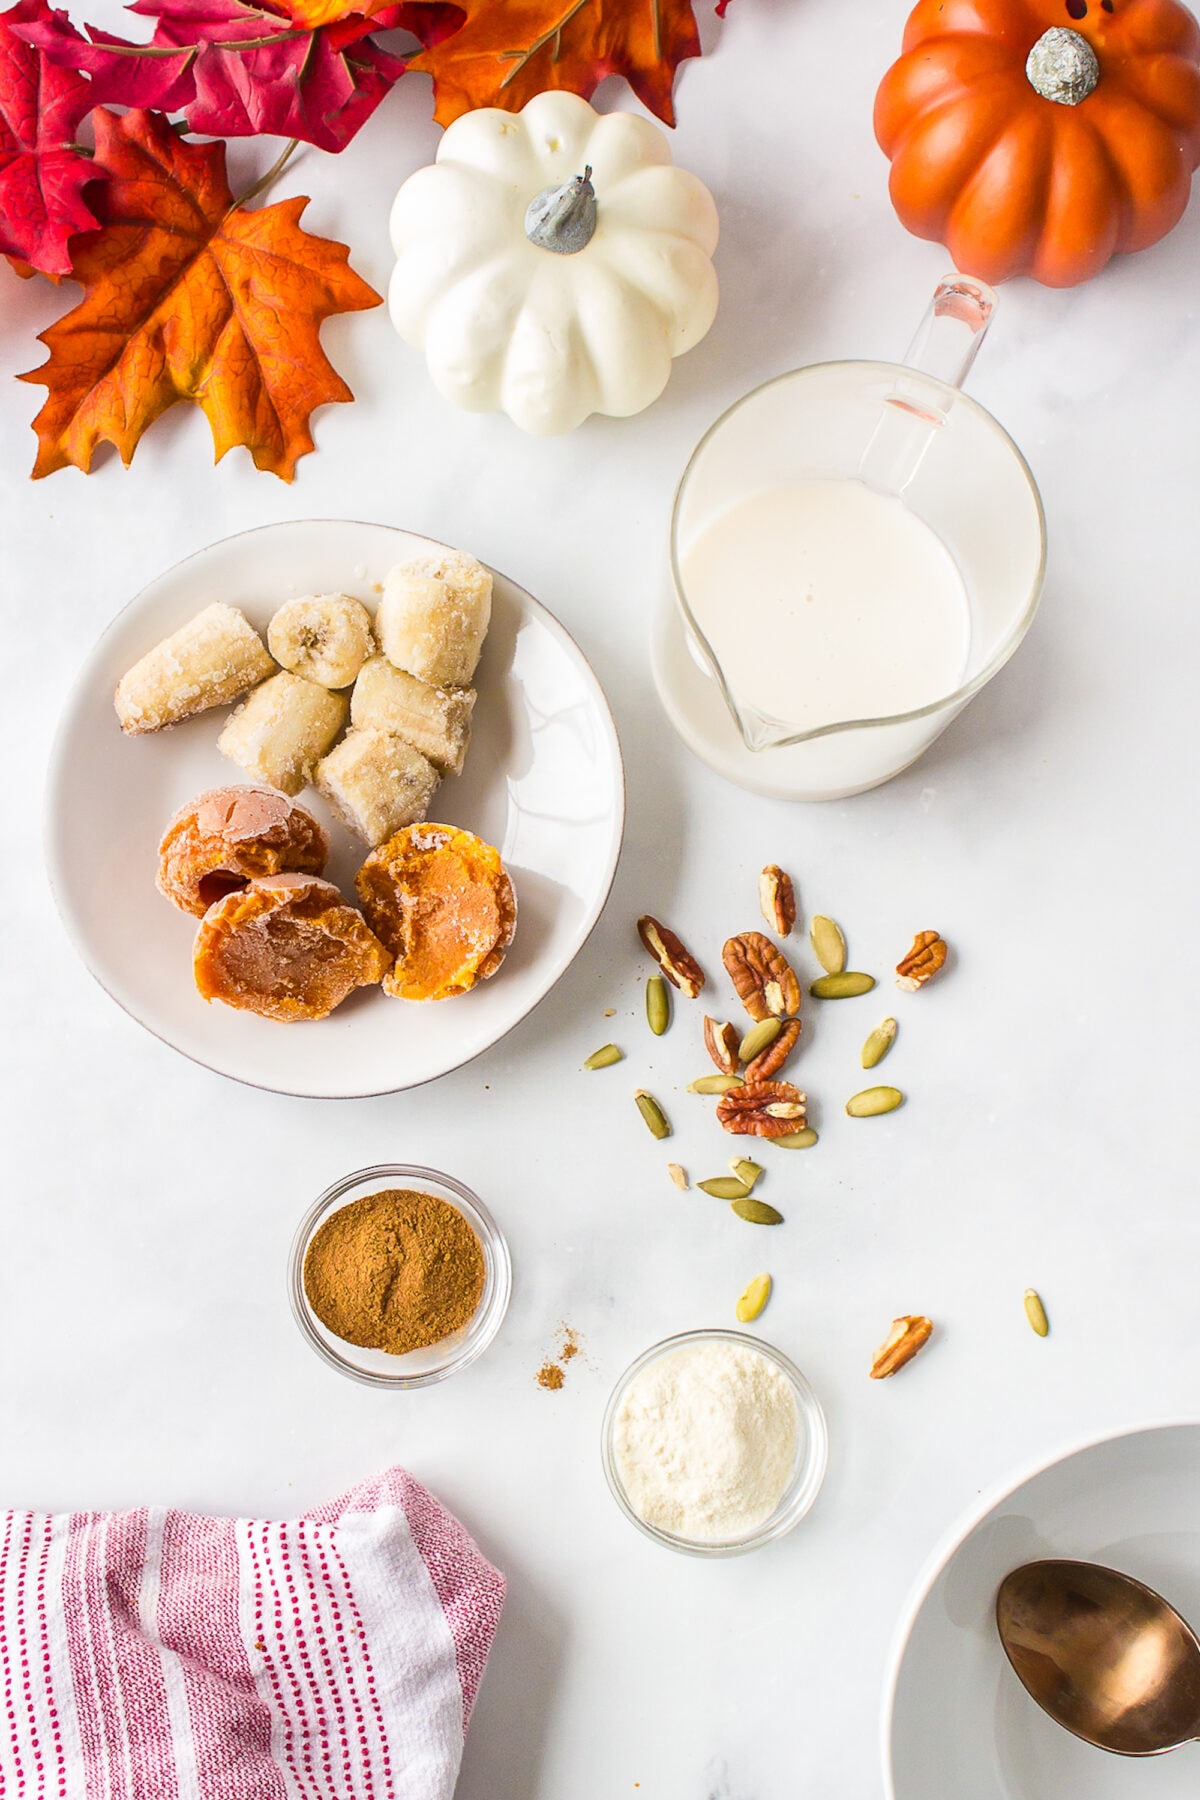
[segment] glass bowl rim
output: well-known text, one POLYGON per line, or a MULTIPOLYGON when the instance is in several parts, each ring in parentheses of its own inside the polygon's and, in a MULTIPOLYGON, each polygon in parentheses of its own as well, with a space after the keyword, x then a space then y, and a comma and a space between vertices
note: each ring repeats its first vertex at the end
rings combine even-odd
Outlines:
POLYGON ((491 1345, 506 1315, 512 1288, 511 1258, 506 1238, 482 1200, 462 1182, 442 1171, 421 1165, 384 1163, 355 1170, 331 1184, 305 1211, 293 1236, 288 1262, 288 1293, 292 1314, 305 1340, 330 1367, 366 1385, 394 1389, 428 1387, 468 1367, 491 1345), (304 1291, 303 1266, 309 1241, 323 1215, 331 1214, 349 1190, 371 1182, 398 1178, 433 1183, 455 1197, 450 1201, 477 1233, 485 1252, 486 1282, 476 1312, 457 1351, 443 1363, 413 1375, 360 1369, 320 1334, 304 1291))
POLYGON ((786 1354, 767 1341, 745 1332, 719 1327, 704 1327, 669 1335, 648 1347, 626 1367, 614 1385, 604 1412, 601 1430, 601 1456, 608 1487, 623 1515, 644 1535, 678 1553, 707 1558, 726 1558, 750 1552, 789 1533, 809 1513, 823 1484, 828 1464, 828 1424, 819 1399, 807 1377, 786 1354), (647 1522, 633 1509, 617 1471, 612 1439, 618 1404, 634 1377, 654 1361, 691 1343, 706 1341, 730 1342, 750 1348, 774 1363, 787 1376, 806 1435, 806 1449, 792 1478, 772 1513, 759 1527, 742 1538, 709 1542, 686 1539, 647 1522))
POLYGON ((987 409, 971 395, 918 368, 885 360, 848 358, 801 365, 769 377, 737 398, 710 423, 692 450, 677 483, 671 509, 668 544, 671 579, 675 600, 685 626, 703 655, 739 733, 744 737, 739 715, 717 659, 688 602, 679 559, 678 532, 681 511, 688 485, 702 456, 732 417, 773 387, 808 376, 838 370, 868 371, 922 381, 974 414, 1007 445, 1018 464, 1034 504, 1039 538, 1039 560, 1023 610, 985 666, 952 692, 911 710, 887 715, 840 720, 773 740, 767 749, 785 748, 853 730, 900 725, 926 719, 951 708, 959 709, 993 679, 1015 653, 1032 625, 1044 589, 1048 548, 1045 509, 1040 490, 1029 463, 1011 435, 987 409))

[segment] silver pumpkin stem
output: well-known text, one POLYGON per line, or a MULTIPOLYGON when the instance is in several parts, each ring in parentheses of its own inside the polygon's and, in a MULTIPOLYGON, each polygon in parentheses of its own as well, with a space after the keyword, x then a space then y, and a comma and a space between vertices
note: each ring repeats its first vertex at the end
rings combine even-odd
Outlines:
POLYGON ((574 254, 586 247, 594 234, 597 222, 597 201, 591 180, 592 170, 589 164, 582 174, 560 186, 543 190, 528 205, 524 219, 525 234, 533 244, 556 254, 574 254))
POLYGON ((1100 79, 1100 65, 1092 45, 1079 33, 1068 28, 1052 27, 1043 33, 1030 51, 1026 64, 1027 77, 1036 92, 1048 101, 1069 106, 1078 105, 1094 91, 1100 79))

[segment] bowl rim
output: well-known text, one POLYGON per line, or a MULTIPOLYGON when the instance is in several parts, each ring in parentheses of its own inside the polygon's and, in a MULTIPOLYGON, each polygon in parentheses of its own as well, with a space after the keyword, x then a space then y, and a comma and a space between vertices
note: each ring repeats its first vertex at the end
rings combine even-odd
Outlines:
POLYGON ((821 1489, 828 1466, 828 1424, 818 1396, 808 1378, 786 1354, 770 1342, 746 1332, 720 1327, 702 1327, 671 1334, 650 1345, 624 1369, 611 1390, 601 1424, 601 1460, 608 1488, 624 1517, 648 1538, 679 1553, 704 1558, 726 1558, 747 1553, 786 1535, 809 1513, 821 1489), (748 1347, 774 1363, 787 1377, 806 1433, 807 1449, 775 1509, 764 1523, 743 1538, 710 1542, 689 1540, 647 1522, 633 1509, 616 1469, 612 1438, 618 1404, 634 1377, 652 1362, 690 1343, 713 1340, 731 1342, 748 1347))
POLYGON ((893 1776, 891 1750, 899 1675, 912 1630, 934 1584, 961 1547, 996 1508, 1024 1486, 1052 1468, 1086 1452, 1126 1438, 1173 1430, 1200 1430, 1200 1416, 1179 1415, 1137 1420, 1123 1425, 1083 1433, 1029 1459, 985 1488, 976 1502, 957 1517, 941 1535, 918 1569, 894 1628, 885 1665, 880 1704, 880 1745, 884 1800, 897 1800, 893 1776))
POLYGON ((434 1385, 473 1364, 493 1342, 506 1316, 512 1289, 512 1264, 507 1240, 492 1214, 474 1191, 448 1173, 422 1165, 384 1163, 357 1169, 333 1182, 306 1210, 294 1231, 288 1258, 288 1297, 294 1320, 308 1344, 331 1368, 363 1384, 388 1389, 411 1389, 434 1385), (444 1363, 412 1375, 362 1369, 338 1351, 318 1330, 303 1285, 303 1267, 308 1244, 319 1221, 338 1209, 337 1203, 354 1188, 378 1181, 399 1179, 436 1184, 454 1197, 450 1201, 474 1229, 485 1251, 486 1278, 479 1304, 459 1348, 444 1363))

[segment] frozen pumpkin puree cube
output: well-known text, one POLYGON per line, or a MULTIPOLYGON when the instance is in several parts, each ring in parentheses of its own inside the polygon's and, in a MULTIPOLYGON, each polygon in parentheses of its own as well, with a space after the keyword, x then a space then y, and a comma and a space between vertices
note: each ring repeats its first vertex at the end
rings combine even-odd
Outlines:
POLYGON ((498 851, 468 831, 426 822, 403 829, 376 850, 359 871, 356 884, 368 923, 395 960, 383 989, 395 997, 413 1000, 443 999, 466 991, 498 970, 515 929, 516 899, 498 851))
POLYGON ((243 891, 230 894, 210 907, 201 921, 192 957, 196 987, 204 998, 282 1022, 323 1019, 357 987, 379 983, 389 966, 389 954, 355 909, 347 904, 335 886, 319 877, 288 873, 251 880, 243 891))

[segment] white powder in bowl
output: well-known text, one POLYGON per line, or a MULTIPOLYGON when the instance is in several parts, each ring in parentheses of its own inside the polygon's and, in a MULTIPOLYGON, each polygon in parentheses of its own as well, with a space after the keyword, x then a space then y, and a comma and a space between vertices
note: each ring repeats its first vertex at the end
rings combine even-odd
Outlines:
POLYGON ((795 1463, 800 1425, 793 1389, 784 1372, 770 1359, 740 1343, 700 1340, 657 1358, 637 1374, 620 1398, 614 1421, 612 1454, 630 1506, 645 1522, 693 1542, 714 1542, 745 1537, 770 1518, 790 1480, 795 1463))

